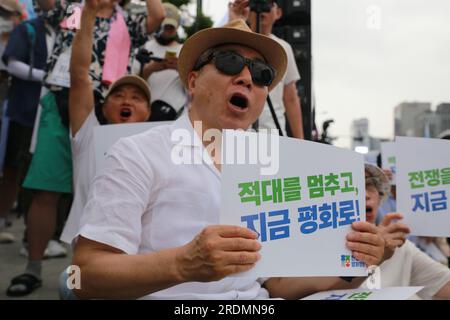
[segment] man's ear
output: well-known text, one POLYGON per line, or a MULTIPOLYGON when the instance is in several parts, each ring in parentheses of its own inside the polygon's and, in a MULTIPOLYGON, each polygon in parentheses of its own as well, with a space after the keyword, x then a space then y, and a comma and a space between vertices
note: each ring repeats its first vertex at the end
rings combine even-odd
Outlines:
POLYGON ((279 20, 282 17, 283 13, 282 8, 277 5, 275 6, 277 6, 276 13, 276 17, 275 21, 279 20))
POLYGON ((196 85, 196 81, 198 77, 199 73, 198 71, 191 71, 188 75, 187 86, 189 95, 190 94, 192 96, 195 90, 196 85))

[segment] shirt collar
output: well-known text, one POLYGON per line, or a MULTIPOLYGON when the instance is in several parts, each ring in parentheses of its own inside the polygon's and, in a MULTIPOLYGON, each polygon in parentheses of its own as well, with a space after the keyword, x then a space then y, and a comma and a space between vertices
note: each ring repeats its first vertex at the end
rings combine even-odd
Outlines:
MULTIPOLYGON (((192 147, 198 155, 202 155, 205 151, 202 141, 194 129, 188 114, 188 111, 186 111, 172 124, 172 128, 171 133, 173 136, 173 132, 177 130, 185 130, 189 135, 190 139, 183 139, 177 141, 171 138, 171 144, 184 147, 192 147)), ((213 163, 204 163, 213 173, 219 180, 221 175, 221 174, 218 170, 213 163)), ((212 161, 209 155, 206 156, 212 161)))

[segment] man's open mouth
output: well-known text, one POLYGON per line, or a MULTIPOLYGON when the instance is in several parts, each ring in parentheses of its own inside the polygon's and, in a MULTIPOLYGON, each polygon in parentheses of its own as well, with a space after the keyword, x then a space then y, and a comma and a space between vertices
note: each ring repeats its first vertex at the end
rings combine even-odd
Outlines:
POLYGON ((373 208, 369 206, 366 206, 366 214, 372 214, 373 212, 373 208))
POLYGON ((231 97, 230 102, 232 105, 242 109, 244 109, 248 107, 248 102, 247 98, 243 96, 238 94, 235 94, 231 97))
POLYGON ((127 118, 131 117, 132 113, 131 109, 127 108, 122 108, 120 112, 120 116, 123 118, 127 118))

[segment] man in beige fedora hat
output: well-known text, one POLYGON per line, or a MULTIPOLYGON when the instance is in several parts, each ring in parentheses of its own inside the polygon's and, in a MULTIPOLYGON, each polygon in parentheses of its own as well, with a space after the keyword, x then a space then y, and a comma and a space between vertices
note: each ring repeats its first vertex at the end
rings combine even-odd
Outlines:
MULTIPOLYGON (((94 179, 83 216, 72 264, 80 267, 80 289, 74 289, 79 298, 216 299, 263 299, 271 297, 298 298, 319 290, 361 284, 349 283, 339 278, 321 279, 283 278, 273 279, 235 278, 227 276, 252 269, 259 259, 260 244, 256 233, 246 228, 219 224, 221 176, 219 163, 214 161, 197 164, 176 164, 173 160, 174 147, 194 158, 204 154, 205 146, 201 138, 207 129, 248 129, 261 112, 268 92, 282 79, 286 66, 286 54, 280 45, 268 37, 251 32, 243 20, 237 20, 221 28, 206 29, 195 34, 186 41, 180 54, 178 66, 180 77, 190 96, 190 109, 171 125, 157 127, 139 135, 123 139, 110 149, 103 172, 94 179), (179 142, 177 137, 184 132, 191 138, 179 142), (201 129, 196 123, 201 120, 201 129)), ((349 246, 359 245, 357 253, 366 264, 378 264, 384 251, 384 242, 376 233, 376 227, 362 222, 355 227, 353 239, 348 242, 349 246)))

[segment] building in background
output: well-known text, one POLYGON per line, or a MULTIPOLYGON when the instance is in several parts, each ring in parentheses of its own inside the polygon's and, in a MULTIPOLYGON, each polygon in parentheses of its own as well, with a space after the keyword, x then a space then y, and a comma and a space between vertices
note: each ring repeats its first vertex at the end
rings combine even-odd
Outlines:
POLYGON ((438 105, 436 110, 436 114, 440 120, 440 126, 439 130, 438 135, 443 132, 450 129, 450 103, 442 103, 438 105))
POLYGON ((431 111, 428 111, 424 113, 418 114, 415 120, 415 125, 414 130, 412 136, 417 137, 423 137, 432 138, 437 136, 441 132, 440 128, 441 124, 439 116, 435 113, 431 111))
MULTIPOLYGON (((417 134, 416 128, 418 124, 417 122, 417 118, 422 115, 426 114, 427 112, 431 112, 431 103, 415 102, 403 102, 395 107, 394 112, 394 130, 395 136, 423 136, 417 134)), ((423 115, 424 119, 427 117, 423 115)))
POLYGON ((426 137, 433 138, 437 137, 440 133, 450 128, 450 103, 442 103, 437 106, 435 112, 431 108, 431 103, 415 102, 403 102, 395 107, 395 135, 398 136, 426 137))
POLYGON ((351 128, 352 145, 351 146, 352 149, 361 153, 367 153, 370 149, 369 123, 369 120, 366 118, 362 118, 360 119, 356 119, 352 121, 351 128))
POLYGON ((381 142, 389 141, 389 139, 373 137, 369 135, 369 120, 366 118, 359 119, 353 120, 351 127, 352 145, 352 149, 360 153, 367 154, 371 152, 377 152, 380 150, 380 146, 381 142))

